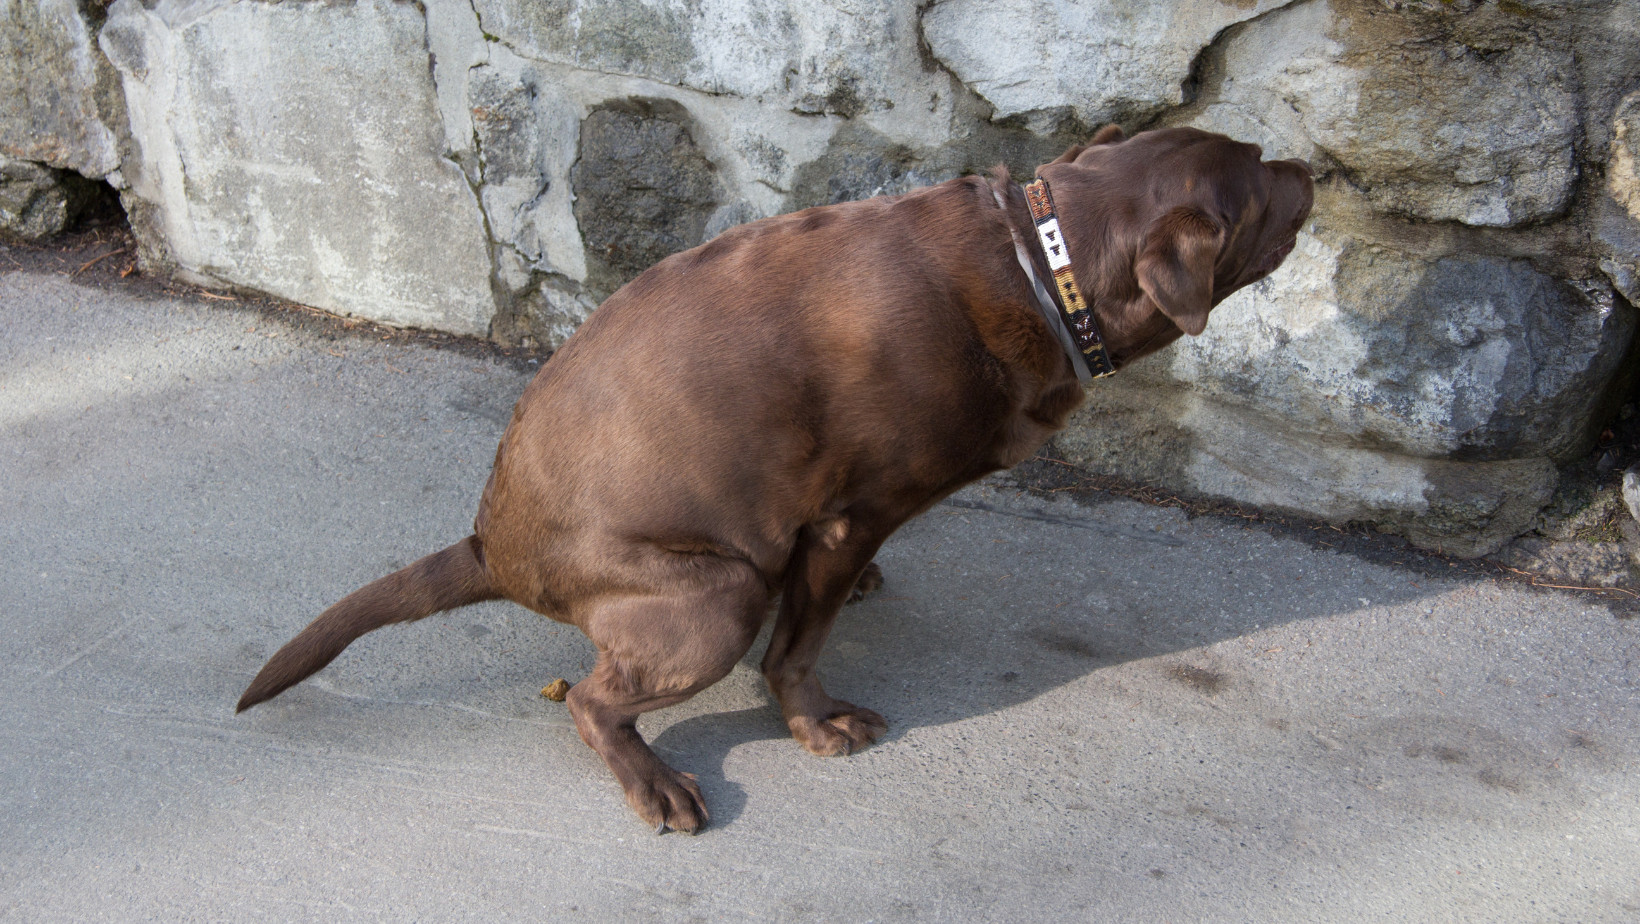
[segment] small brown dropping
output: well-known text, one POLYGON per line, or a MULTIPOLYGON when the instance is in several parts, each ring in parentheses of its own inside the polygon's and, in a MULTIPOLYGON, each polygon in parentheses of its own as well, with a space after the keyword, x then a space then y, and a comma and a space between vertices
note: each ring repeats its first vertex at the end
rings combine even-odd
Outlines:
POLYGON ((564 678, 558 678, 541 690, 541 695, 554 702, 564 702, 571 686, 564 678))

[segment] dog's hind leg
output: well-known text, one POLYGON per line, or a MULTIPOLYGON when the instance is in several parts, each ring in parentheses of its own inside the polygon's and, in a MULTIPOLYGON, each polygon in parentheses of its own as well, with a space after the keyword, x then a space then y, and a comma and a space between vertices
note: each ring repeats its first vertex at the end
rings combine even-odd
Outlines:
MULTIPOLYGON (((787 569, 779 616, 762 663, 763 672, 794 737, 810 751, 821 756, 845 755, 869 745, 888 728, 886 721, 876 712, 834 699, 824 692, 814 669, 839 610, 851 593, 868 583, 868 566, 881 540, 852 532, 832 545, 811 534, 800 541, 787 569)), ((880 584, 880 570, 874 578, 880 584)))
POLYGON ((627 801, 645 823, 662 833, 669 828, 693 834, 706 824, 709 816, 694 776, 673 769, 657 757, 634 728, 637 717, 643 713, 680 703, 727 675, 753 643, 767 610, 768 596, 760 579, 753 576, 731 588, 666 596, 631 597, 603 604, 584 627, 600 652, 592 675, 572 687, 566 701, 581 738, 602 757, 625 791, 627 801))

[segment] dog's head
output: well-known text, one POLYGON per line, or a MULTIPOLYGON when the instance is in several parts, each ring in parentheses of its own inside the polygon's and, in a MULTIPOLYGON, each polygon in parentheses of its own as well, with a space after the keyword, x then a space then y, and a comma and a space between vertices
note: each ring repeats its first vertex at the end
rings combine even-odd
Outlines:
POLYGON ((1066 239, 1076 260, 1075 270, 1098 314, 1111 355, 1119 365, 1166 345, 1182 334, 1201 334, 1211 309, 1235 291, 1272 273, 1291 251, 1314 202, 1309 166, 1298 160, 1263 161, 1260 147, 1191 128, 1160 129, 1125 138, 1117 126, 1106 126, 1087 145, 1075 147, 1037 172, 1051 183, 1066 239))

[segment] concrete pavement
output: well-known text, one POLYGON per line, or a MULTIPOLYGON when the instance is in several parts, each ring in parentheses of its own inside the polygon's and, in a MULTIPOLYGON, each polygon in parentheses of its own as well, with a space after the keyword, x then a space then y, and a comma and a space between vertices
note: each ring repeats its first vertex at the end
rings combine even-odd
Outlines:
POLYGON ((1587 597, 1376 564, 1243 523, 1120 501, 1040 500, 1001 478, 968 490, 907 527, 882 552, 886 590, 844 614, 821 666, 829 690, 888 717, 886 740, 848 759, 815 759, 789 740, 754 668, 762 643, 725 682, 640 726, 666 760, 699 774, 714 820, 698 838, 647 832, 542 685, 585 673, 593 656, 582 636, 509 604, 483 605, 363 638, 321 675, 241 717, 231 707, 265 657, 341 594, 465 535, 509 409, 531 374, 528 364, 208 300, 85 285, 32 269, 0 276, 0 857, 0 920, 623 920, 1640 921, 1640 624, 1587 597))

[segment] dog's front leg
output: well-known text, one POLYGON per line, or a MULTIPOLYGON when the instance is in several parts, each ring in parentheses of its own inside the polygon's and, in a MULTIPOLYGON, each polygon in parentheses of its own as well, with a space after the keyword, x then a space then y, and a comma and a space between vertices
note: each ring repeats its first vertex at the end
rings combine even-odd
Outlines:
POLYGON ((832 526, 828 529, 805 528, 787 569, 778 618, 761 668, 794 737, 813 753, 824 756, 845 755, 869 745, 888 728, 885 720, 878 713, 827 696, 813 670, 841 606, 860 582, 882 538, 832 526))

